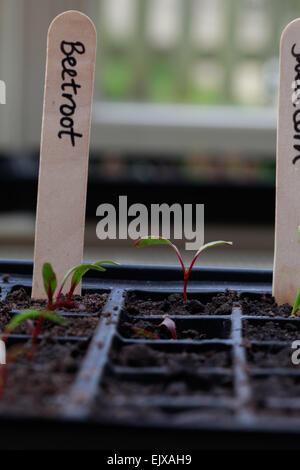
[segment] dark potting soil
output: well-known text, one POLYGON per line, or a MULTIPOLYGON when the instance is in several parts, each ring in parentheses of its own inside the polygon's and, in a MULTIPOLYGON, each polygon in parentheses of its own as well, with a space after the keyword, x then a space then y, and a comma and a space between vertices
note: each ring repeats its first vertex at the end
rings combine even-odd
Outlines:
MULTIPOLYGON (((137 331, 134 329, 145 330, 154 334, 160 339, 166 339, 173 340, 170 331, 164 325, 160 326, 161 321, 152 321, 140 319, 133 319, 130 321, 122 321, 119 327, 119 332, 122 336, 126 338, 139 339, 152 339, 137 331)), ((202 340, 215 338, 220 337, 220 333, 217 327, 215 335, 212 335, 211 332, 205 329, 204 324, 202 329, 199 328, 197 329, 185 327, 182 327, 182 324, 178 326, 178 321, 176 324, 177 339, 202 340)))
MULTIPOLYGON (((47 340, 43 340, 39 345, 32 359, 28 360, 25 355, 17 360, 4 366, 0 366, 2 372, 5 366, 7 375, 7 380, 2 399, 0 401, 0 413, 5 414, 10 413, 36 415, 48 415, 56 412, 64 394, 66 393, 74 378, 86 349, 86 345, 81 342, 77 343, 66 343, 62 344, 47 340)), ((12 346, 8 345, 8 353, 12 346)), ((30 345, 28 342, 28 349, 30 345)))
POLYGON ((251 384, 253 396, 256 401, 262 405, 264 404, 273 397, 288 398, 300 398, 300 377, 294 376, 261 376, 259 377, 251 377, 251 384))
POLYGON ((291 359, 293 351, 290 347, 268 346, 263 346, 253 345, 247 349, 247 358, 249 367, 260 368, 300 368, 300 365, 294 365, 291 359))
POLYGON ((157 299, 156 295, 146 294, 141 294, 133 292, 128 293, 125 300, 125 308, 128 313, 132 315, 163 315, 167 314, 171 316, 176 315, 230 315, 233 303, 237 298, 237 293, 233 291, 227 291, 223 293, 219 293, 211 298, 208 302, 203 302, 196 298, 189 299, 185 302, 182 294, 171 294, 162 299, 157 299))
POLYGON ((209 423, 217 421, 230 424, 230 420, 232 419, 233 411, 229 409, 224 409, 209 407, 190 410, 180 411, 177 409, 175 413, 165 408, 146 406, 133 406, 130 404, 114 406, 112 408, 110 398, 106 398, 101 394, 95 402, 90 417, 93 420, 104 419, 107 423, 115 420, 127 423, 132 422, 135 426, 136 423, 159 424, 163 424, 168 423, 169 426, 187 425, 188 426, 199 425, 199 423, 209 423))
POLYGON ((135 344, 133 345, 126 345, 121 350, 112 352, 111 357, 112 362, 115 364, 128 367, 167 367, 168 370, 172 371, 181 370, 181 369, 190 371, 191 373, 202 367, 230 367, 231 363, 230 351, 211 349, 200 351, 196 353, 183 350, 182 352, 168 352, 157 350, 150 346, 143 344, 135 344))
POLYGON ((103 390, 108 396, 113 397, 122 395, 127 396, 147 396, 160 395, 164 397, 169 396, 201 396, 205 395, 222 396, 228 396, 232 395, 232 388, 233 386, 231 377, 227 376, 201 376, 191 375, 188 372, 176 375, 172 378, 160 379, 154 382, 146 379, 137 381, 129 380, 119 380, 115 377, 111 376, 105 378, 102 386, 103 390))
POLYGON ((271 321, 258 321, 255 323, 251 323, 251 320, 245 320, 244 323, 243 336, 249 340, 266 341, 282 341, 291 342, 300 338, 300 321, 271 321))
POLYGON ((271 295, 265 294, 257 299, 250 298, 246 296, 240 299, 240 304, 244 315, 264 316, 277 317, 290 317, 292 308, 289 304, 285 304, 278 306, 274 299, 271 295))
MULTIPOLYGON (((68 337, 72 336, 79 337, 89 337, 94 331, 99 321, 99 317, 83 317, 71 318, 69 317, 65 319, 67 323, 63 326, 55 324, 51 322, 47 321, 44 322, 40 334, 49 337, 68 337)), ((14 330, 14 334, 30 334, 26 323, 22 323, 14 330)))
MULTIPOLYGON (((45 321, 41 330, 41 334, 51 335, 52 337, 59 336, 65 336, 87 337, 92 334, 99 320, 98 316, 92 316, 88 317, 70 317, 66 318, 67 323, 66 326, 55 325, 51 322, 45 321)), ((0 303, 0 331, 4 331, 11 318, 10 311, 28 309, 29 307, 44 308, 47 303, 43 300, 32 300, 23 287, 8 294, 5 300, 0 303)), ((78 307, 69 309, 63 309, 64 311, 80 313, 100 313, 107 298, 107 293, 87 294, 83 296, 74 296, 74 301, 78 307)), ((14 334, 30 334, 26 323, 23 323, 14 330, 14 334)))
MULTIPOLYGON (((82 296, 74 295, 71 302, 75 302, 76 306, 74 307, 65 307, 60 309, 67 312, 86 313, 97 313, 101 311, 107 299, 108 293, 94 293, 90 294, 88 293, 82 296)), ((6 298, 3 302, 3 306, 9 310, 21 310, 29 308, 29 307, 42 308, 46 306, 46 300, 38 300, 32 299, 27 293, 24 288, 20 288, 9 293, 6 298)), ((61 299, 67 298, 65 296, 61 296, 61 299)))

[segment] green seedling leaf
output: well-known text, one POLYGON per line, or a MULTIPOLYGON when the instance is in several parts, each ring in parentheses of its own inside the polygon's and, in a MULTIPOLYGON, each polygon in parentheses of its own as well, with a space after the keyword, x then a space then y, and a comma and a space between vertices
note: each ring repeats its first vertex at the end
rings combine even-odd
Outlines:
POLYGON ((43 277, 44 286, 48 299, 49 303, 51 304, 53 300, 53 296, 57 286, 57 281, 56 276, 54 272, 50 263, 44 263, 42 271, 43 277))
POLYGON ((100 272, 104 272, 107 270, 101 266, 99 265, 104 264, 108 264, 119 265, 119 263, 111 261, 101 261, 91 264, 84 264, 76 266, 70 269, 64 276, 62 282, 64 284, 69 276, 74 272, 71 283, 77 285, 81 280, 84 274, 90 270, 95 270, 100 272))
POLYGON ((175 323, 169 316, 166 316, 163 321, 159 326, 165 326, 169 331, 171 333, 172 339, 177 340, 176 324, 175 323))
POLYGON ((291 314, 292 315, 299 316, 299 313, 297 313, 300 305, 300 289, 297 294, 296 300, 293 307, 291 314))
POLYGON ((300 226, 298 226, 298 242, 300 242, 300 226))
POLYGON ((194 258, 195 259, 204 251, 209 248, 222 245, 228 245, 232 246, 233 243, 229 241, 224 241, 220 240, 222 241, 215 241, 204 244, 197 252, 194 258))
POLYGON ((160 339, 159 336, 152 332, 147 330, 135 327, 132 327, 132 330, 137 334, 148 339, 154 340, 158 340, 160 339))
POLYGON ((185 266, 184 265, 182 257, 177 247, 169 240, 163 237, 157 237, 152 236, 148 237, 143 237, 136 241, 134 245, 136 246, 134 247, 142 247, 152 245, 167 245, 171 247, 175 252, 179 260, 184 274, 185 274, 186 270, 185 266))
POLYGON ((63 326, 67 324, 67 321, 63 318, 49 311, 43 310, 27 310, 15 315, 11 320, 6 327, 4 332, 4 336, 6 336, 12 332, 18 325, 25 321, 29 319, 38 319, 43 318, 56 324, 62 325, 63 326))
POLYGON ((201 253, 209 248, 221 245, 228 245, 232 246, 232 242, 224 241, 220 240, 222 241, 215 241, 207 243, 201 246, 201 247, 196 253, 193 259, 189 269, 187 273, 187 275, 189 275, 191 271, 194 264, 198 257, 201 253))
POLYGON ((187 284, 193 267, 199 255, 204 251, 209 248, 221 245, 228 245, 232 246, 232 242, 225 241, 219 240, 221 241, 217 241, 209 242, 201 246, 199 250, 196 253, 187 272, 185 272, 184 279, 184 299, 186 302, 187 298, 187 293, 186 295, 187 289, 187 284))
POLYGON ((107 270, 103 267, 99 265, 104 264, 108 264, 119 265, 119 263, 107 260, 102 260, 104 261, 99 261, 92 264, 85 264, 79 265, 69 269, 63 277, 62 281, 56 300, 58 301, 61 293, 66 282, 70 275, 73 273, 71 284, 71 289, 69 295, 68 300, 69 302, 74 291, 76 287, 80 282, 83 276, 90 270, 95 270, 100 272, 104 272, 107 270))
POLYGON ((154 237, 143 237, 136 241, 134 245, 136 246, 134 247, 140 247, 157 244, 162 245, 168 245, 172 247, 174 246, 171 241, 163 237, 156 237, 152 236, 154 237))

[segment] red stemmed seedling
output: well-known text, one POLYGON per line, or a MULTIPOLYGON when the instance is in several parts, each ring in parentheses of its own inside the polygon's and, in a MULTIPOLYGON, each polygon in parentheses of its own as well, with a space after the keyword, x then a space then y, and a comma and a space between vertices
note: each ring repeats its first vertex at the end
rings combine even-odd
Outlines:
MULTIPOLYGON (((38 337, 44 321, 46 320, 64 326, 68 322, 62 317, 54 313, 57 309, 64 307, 73 307, 77 305, 71 301, 75 290, 84 275, 90 270, 96 270, 102 272, 107 270, 103 267, 99 265, 104 264, 119 264, 112 261, 100 261, 93 264, 84 264, 74 267, 67 271, 63 278, 60 286, 55 297, 55 293, 57 286, 57 279, 50 263, 44 263, 42 271, 44 287, 47 295, 47 302, 45 308, 33 309, 29 309, 21 312, 15 315, 6 327, 1 339, 5 344, 8 337, 20 323, 25 322, 33 338, 31 349, 26 345, 15 345, 9 348, 6 355, 6 363, 12 362, 21 356, 27 355, 27 359, 31 360, 36 350, 38 337), (72 274, 71 286, 66 299, 61 295, 66 282, 72 274), (37 325, 34 327, 34 320, 37 320, 37 325)), ((0 397, 1 399, 7 378, 7 373, 6 364, 0 365, 0 397)))
POLYGON ((188 269, 186 266, 185 268, 181 254, 177 247, 169 240, 163 237, 143 237, 136 241, 135 244, 136 247, 141 247, 151 245, 167 245, 171 247, 175 252, 178 258, 183 272, 184 284, 183 292, 184 300, 187 301, 187 287, 188 283, 191 273, 193 267, 198 257, 201 253, 209 248, 216 246, 223 245, 232 245, 232 242, 226 241, 215 241, 204 244, 200 248, 196 253, 188 269))
MULTIPOLYGON (((175 323, 168 315, 166 315, 162 323, 159 324, 159 327, 164 326, 168 329, 171 334, 172 338, 172 339, 177 340, 176 324, 175 323)), ((134 333, 151 340, 160 340, 161 338, 156 334, 148 330, 136 327, 133 327, 132 329, 134 333)))
MULTIPOLYGON (((56 275, 50 263, 44 263, 42 271, 44 287, 46 292, 48 301, 44 311, 52 312, 60 308, 66 307, 69 308, 77 306, 72 300, 73 295, 76 288, 85 274, 90 270, 94 270, 105 273, 106 269, 99 265, 106 264, 110 264, 119 265, 115 262, 106 260, 104 261, 99 261, 92 264, 84 264, 76 266, 68 270, 65 275, 64 275, 56 295, 55 294, 57 287, 57 280, 56 275), (62 292, 67 280, 72 274, 70 289, 66 299, 62 297, 62 292)), ((40 316, 37 325, 32 332, 33 340, 33 351, 28 357, 29 360, 33 355, 36 347, 38 337, 45 319, 45 316, 40 316)))
MULTIPOLYGON (((66 320, 52 312, 43 310, 35 309, 30 309, 19 313, 13 316, 13 317, 6 327, 2 335, 1 340, 4 343, 6 343, 9 336, 15 329, 19 325, 24 322, 25 322, 32 334, 33 333, 32 326, 34 320, 42 318, 59 325, 64 326, 68 323, 66 320)), ((31 353, 28 346, 23 344, 15 344, 8 349, 6 353, 6 363, 0 366, 0 399, 2 398, 4 391, 5 386, 7 379, 7 364, 14 362, 19 358, 31 353)))

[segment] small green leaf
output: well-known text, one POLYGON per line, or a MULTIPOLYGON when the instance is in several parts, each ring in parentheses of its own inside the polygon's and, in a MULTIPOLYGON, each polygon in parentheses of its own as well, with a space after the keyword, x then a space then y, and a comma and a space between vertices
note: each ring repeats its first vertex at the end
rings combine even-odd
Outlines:
POLYGON ((44 263, 42 271, 43 277, 44 286, 49 302, 52 302, 54 293, 57 286, 57 282, 55 273, 54 272, 50 263, 44 263))
POLYGON ((292 315, 296 315, 297 312, 299 308, 300 302, 300 289, 297 294, 296 300, 293 307, 291 314, 292 315))
POLYGON ((72 277, 71 284, 71 285, 76 287, 79 283, 84 275, 90 270, 95 270, 100 272, 104 272, 107 270, 101 266, 99 265, 104 264, 111 264, 118 265, 120 264, 112 261, 106 261, 108 260, 104 261, 99 261, 95 263, 91 264, 82 264, 70 269, 65 275, 62 282, 64 284, 69 276, 70 276, 70 274, 74 273, 72 277))
POLYGON ((174 246, 171 241, 163 237, 156 237, 152 236, 154 237, 143 237, 136 241, 135 243, 135 247, 140 247, 157 244, 168 245, 172 247, 174 246))
POLYGON ((99 266, 87 265, 80 265, 74 272, 71 282, 72 286, 77 286, 80 282, 82 278, 89 270, 93 270, 101 272, 105 272, 107 270, 106 269, 99 266))
POLYGON ((199 255, 204 251, 209 248, 221 245, 228 245, 232 246, 232 242, 225 241, 219 240, 221 241, 215 241, 207 243, 201 246, 199 250, 196 253, 190 265, 189 269, 187 273, 185 273, 184 282, 184 299, 186 302, 187 298, 186 292, 187 290, 187 284, 193 267, 199 255))
POLYGON ((171 247, 175 252, 178 258, 182 268, 184 274, 186 271, 185 266, 184 266, 182 257, 177 247, 169 240, 163 237, 157 237, 151 236, 149 237, 143 237, 136 241, 134 245, 136 246, 134 247, 141 247, 151 245, 167 245, 171 247))
POLYGON ((4 334, 9 334, 21 323, 29 319, 34 319, 43 318, 54 323, 61 325, 66 325, 67 321, 63 318, 49 311, 32 309, 33 310, 26 310, 20 313, 15 315, 8 324, 5 329, 4 334))
POLYGON ((198 257, 202 252, 209 248, 221 245, 228 245, 232 246, 233 243, 232 242, 219 240, 220 241, 215 241, 207 243, 203 245, 202 246, 197 252, 194 258, 194 259, 198 257))
POLYGON ((298 226, 298 242, 300 242, 300 226, 298 226))

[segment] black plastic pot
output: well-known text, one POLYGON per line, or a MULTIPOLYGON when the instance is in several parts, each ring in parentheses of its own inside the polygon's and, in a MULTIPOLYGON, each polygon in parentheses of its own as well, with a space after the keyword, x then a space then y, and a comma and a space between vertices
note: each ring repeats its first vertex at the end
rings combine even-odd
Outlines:
MULTIPOLYGON (((130 316, 124 309, 124 296, 128 290, 155 298, 182 291, 181 269, 170 267, 123 266, 109 268, 105 274, 96 276, 91 273, 86 276, 83 285, 84 291, 109 291, 109 296, 96 329, 92 338, 66 338, 72 341, 86 341, 89 345, 80 369, 56 418, 48 418, 0 417, 1 448, 80 448, 121 449, 189 449, 285 448, 298 447, 300 428, 300 398, 287 399, 268 396, 263 413, 256 405, 251 384, 252 377, 287 376, 300 377, 300 369, 249 369, 247 362, 247 338, 243 338, 243 323, 248 319, 255 323, 269 321, 264 317, 248 317, 243 315, 238 303, 234 304, 230 315, 206 315, 176 316, 177 322, 208 332, 208 339, 198 341, 184 340, 168 340, 126 339, 120 335, 120 324, 130 316), (147 396, 128 396, 124 393, 111 398, 106 395, 102 383, 108 377, 113 377, 120 382, 156 383, 170 379, 163 367, 149 368, 125 367, 111 363, 111 354, 129 344, 150 344, 155 348, 172 353, 187 350, 197 353, 210 348, 229 352, 232 364, 227 368, 207 367, 197 371, 196 378, 202 386, 203 381, 217 381, 224 378, 230 384, 230 393, 216 396, 202 394, 190 396, 180 395, 169 397, 163 395, 147 396), (299 411, 298 418, 290 415, 290 410, 299 411)), ((222 268, 196 268, 193 272, 188 292, 204 302, 217 293, 228 289, 238 291, 240 296, 271 293, 272 272, 263 270, 230 269, 222 268)), ((22 286, 30 290, 32 275, 32 262, 2 261, 0 265, 0 273, 10 275, 9 282, 1 281, 2 300, 10 291, 22 286)), ((283 343, 266 341, 260 342, 250 341, 260 347, 281 347, 283 343)), ((293 322, 300 331, 300 320, 292 320, 284 318, 285 322, 293 322)), ((160 322, 162 317, 151 315, 151 321, 160 322)), ((22 340, 26 336, 14 335, 14 341, 22 340)), ((280 323, 284 319, 272 318, 280 323)))

